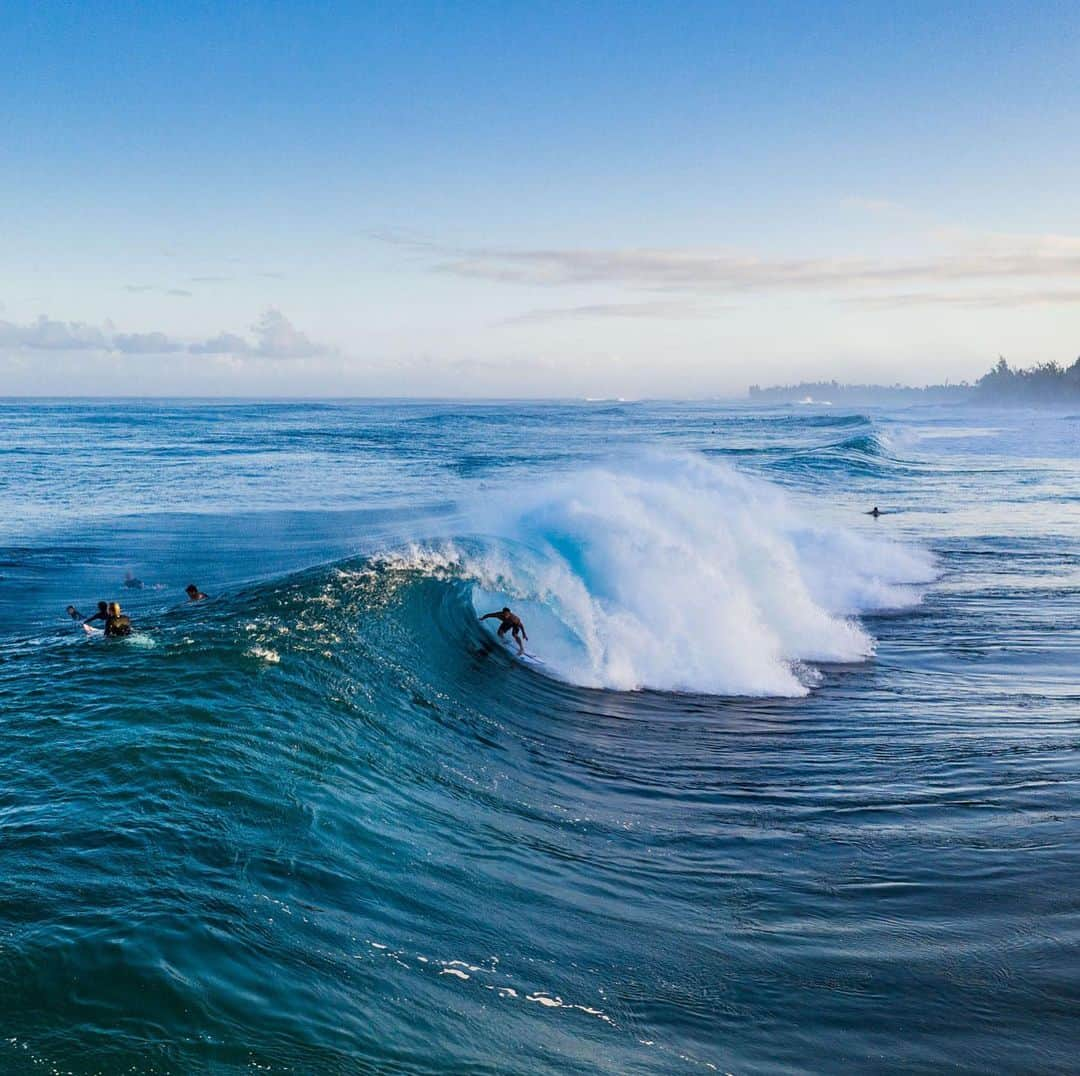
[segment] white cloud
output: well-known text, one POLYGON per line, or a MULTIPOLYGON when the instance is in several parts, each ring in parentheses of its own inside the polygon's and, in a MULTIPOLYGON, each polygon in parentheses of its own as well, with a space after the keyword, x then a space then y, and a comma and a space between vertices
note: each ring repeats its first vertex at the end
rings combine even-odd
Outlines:
POLYGON ((62 322, 42 316, 32 323, 22 324, 0 320, 0 350, 23 352, 46 351, 69 351, 103 352, 145 356, 176 354, 184 352, 196 355, 228 355, 247 358, 292 359, 329 355, 333 349, 316 342, 295 327, 280 311, 269 308, 252 327, 254 342, 234 333, 223 332, 209 339, 191 342, 160 332, 118 333, 108 321, 101 327, 79 322, 62 322))
POLYGON ((887 309, 929 305, 934 306, 969 308, 1016 308, 1021 307, 1080 304, 1080 289, 1047 289, 1038 291, 954 292, 916 292, 854 297, 844 300, 848 304, 880 309, 887 309))
POLYGON ((268 309, 252 328, 257 340, 254 350, 248 353, 263 357, 284 359, 308 357, 327 354, 329 349, 312 341, 307 335, 295 328, 287 318, 276 309, 268 309))
POLYGON ((847 291, 885 288, 902 284, 927 287, 995 280, 1080 280, 1080 238, 1068 236, 990 236, 959 239, 954 234, 950 253, 919 258, 834 256, 802 258, 762 257, 720 249, 698 248, 441 248, 412 239, 383 236, 377 237, 428 257, 435 272, 502 283, 538 286, 608 285, 641 290, 726 294, 805 291, 847 291))
POLYGON ((119 333, 113 334, 106 349, 127 354, 144 354, 149 355, 174 353, 186 350, 184 345, 160 332, 148 333, 119 333))
POLYGON ((105 350, 109 348, 110 334, 102 329, 79 322, 62 322, 52 320, 43 315, 33 322, 25 325, 18 325, 12 322, 0 321, 0 348, 31 350, 68 351, 75 350, 105 350))
POLYGON ((203 341, 191 344, 188 349, 192 354, 215 355, 247 355, 250 351, 250 345, 247 340, 235 334, 227 332, 222 332, 216 336, 203 341))
POLYGON ((502 321, 502 326, 540 324, 568 320, 580 320, 596 318, 627 319, 651 319, 676 320, 714 317, 724 308, 714 307, 710 308, 691 303, 658 301, 654 302, 589 304, 571 307, 545 308, 530 310, 502 321))

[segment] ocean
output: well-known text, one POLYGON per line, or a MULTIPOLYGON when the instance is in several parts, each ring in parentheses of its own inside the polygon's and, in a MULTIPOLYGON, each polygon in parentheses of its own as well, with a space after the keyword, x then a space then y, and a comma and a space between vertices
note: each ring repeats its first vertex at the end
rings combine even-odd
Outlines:
POLYGON ((1061 412, 637 402, 2 401, 0 416, 0 1073, 523 1073, 1076 1072, 1080 1012, 1080 415, 1061 412), (64 613, 69 602, 89 616, 99 600, 119 600, 137 629, 129 640, 89 636, 64 613), (520 661, 477 616, 508 605, 524 619, 533 660, 520 661), (210 599, 189 604, 182 588, 193 581, 210 599))

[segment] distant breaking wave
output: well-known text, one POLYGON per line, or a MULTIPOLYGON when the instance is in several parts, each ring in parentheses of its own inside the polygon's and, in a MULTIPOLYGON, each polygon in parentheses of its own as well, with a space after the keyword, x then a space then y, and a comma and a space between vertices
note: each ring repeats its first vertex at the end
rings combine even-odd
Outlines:
POLYGON ((880 431, 865 430, 834 441, 794 452, 773 464, 785 473, 810 477, 830 472, 850 475, 887 476, 915 475, 926 469, 925 465, 911 459, 902 458, 895 453, 896 446, 889 435, 880 431))

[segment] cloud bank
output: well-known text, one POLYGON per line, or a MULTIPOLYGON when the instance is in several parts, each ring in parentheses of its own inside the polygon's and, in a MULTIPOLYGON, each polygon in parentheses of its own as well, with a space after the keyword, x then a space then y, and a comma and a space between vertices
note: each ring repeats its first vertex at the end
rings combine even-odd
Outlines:
POLYGON ((709 252, 647 249, 606 250, 481 250, 437 266, 440 272, 495 281, 533 285, 614 284, 646 289, 722 292, 831 289, 914 282, 928 284, 995 279, 1080 277, 1080 243, 1075 250, 1033 250, 1028 252, 961 255, 910 261, 888 261, 864 258, 770 259, 709 252))
POLYGON ((332 349, 315 341, 298 329, 278 310, 269 308, 251 328, 252 340, 227 331, 201 341, 185 341, 162 332, 118 333, 108 321, 101 327, 84 323, 53 320, 43 315, 27 325, 0 320, 0 349, 15 351, 101 352, 148 356, 186 353, 195 355, 222 356, 279 360, 307 358, 332 354, 332 349))
MULTIPOLYGON (((929 238, 953 247, 949 253, 920 257, 762 257, 722 249, 463 247, 442 246, 420 239, 384 234, 373 237, 404 248, 427 260, 433 272, 499 283, 556 288, 594 285, 644 291, 735 297, 764 293, 802 292, 839 293, 868 292, 867 303, 902 306, 921 304, 991 306, 1022 306, 1073 301, 1067 284, 1080 281, 1080 237, 1049 235, 986 235, 977 237, 940 233, 929 238), (966 296, 963 289, 998 284, 998 291, 966 296), (1028 290, 1013 290, 1014 285, 1025 282, 1028 290)), ((552 320, 557 317, 614 316, 686 316, 686 309, 617 305, 580 306, 559 312, 530 311, 520 317, 521 322, 552 320)))

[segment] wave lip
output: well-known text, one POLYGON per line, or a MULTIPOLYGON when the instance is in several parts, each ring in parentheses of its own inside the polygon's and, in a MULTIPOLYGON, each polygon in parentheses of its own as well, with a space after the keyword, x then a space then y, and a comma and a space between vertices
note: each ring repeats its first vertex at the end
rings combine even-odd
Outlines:
POLYGON ((623 465, 595 468, 506 496, 474 517, 483 538, 413 554, 415 567, 440 573, 449 571, 473 582, 473 603, 480 614, 509 602, 524 617, 531 645, 555 676, 580 686, 622 690, 651 689, 724 695, 797 696, 806 694, 815 677, 807 662, 862 662, 874 652, 874 640, 856 618, 861 612, 910 606, 921 599, 920 587, 934 578, 933 559, 918 549, 810 522, 779 488, 701 456, 646 456, 623 465))

